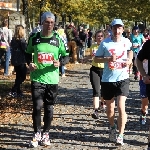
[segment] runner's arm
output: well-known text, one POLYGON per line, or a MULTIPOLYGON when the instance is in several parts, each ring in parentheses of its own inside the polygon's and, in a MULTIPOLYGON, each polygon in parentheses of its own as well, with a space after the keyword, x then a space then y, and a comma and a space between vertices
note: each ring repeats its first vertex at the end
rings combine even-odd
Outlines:
POLYGON ((146 73, 143 67, 143 61, 144 59, 148 59, 149 53, 150 41, 148 41, 150 40, 146 41, 142 47, 142 48, 139 52, 136 59, 136 62, 138 69, 140 72, 142 76, 146 76, 146 73))
POLYGON ((60 60, 61 65, 64 65, 68 63, 70 59, 69 56, 69 49, 68 49, 66 41, 62 39, 60 39, 59 55, 60 54, 61 55, 60 60))
POLYGON ((105 48, 103 44, 104 43, 101 43, 97 51, 96 52, 94 59, 94 62, 97 63, 102 63, 109 62, 111 58, 112 57, 104 57, 105 52, 105 48))
POLYGON ((129 39, 126 40, 130 43, 128 45, 127 56, 129 60, 128 64, 129 62, 129 66, 132 62, 133 57, 132 44, 129 39))
POLYGON ((28 65, 32 62, 32 53, 34 53, 34 49, 32 45, 32 41, 33 33, 29 38, 27 48, 25 52, 25 58, 28 65))
POLYGON ((84 61, 86 61, 93 58, 92 53, 92 45, 90 48, 90 55, 86 56, 83 60, 84 61))
POLYGON ((95 56, 94 58, 94 62, 97 63, 102 63, 109 62, 111 58, 112 57, 105 57, 95 56))
POLYGON ((128 50, 127 52, 128 60, 128 65, 132 64, 133 55, 133 51, 132 50, 128 50))

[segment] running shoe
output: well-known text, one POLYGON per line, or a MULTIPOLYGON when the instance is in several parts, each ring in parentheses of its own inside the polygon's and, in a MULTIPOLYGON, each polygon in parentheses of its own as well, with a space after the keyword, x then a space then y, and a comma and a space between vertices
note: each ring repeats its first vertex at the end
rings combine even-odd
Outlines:
POLYGON ((97 119, 99 119, 98 111, 96 111, 98 110, 94 111, 93 115, 92 113, 92 118, 97 119))
POLYGON ((50 146, 51 145, 49 137, 49 132, 44 132, 41 140, 41 145, 44 146, 50 146))
POLYGON ((146 123, 146 116, 141 115, 140 117, 140 121, 142 125, 145 125, 146 123))
POLYGON ((123 146, 124 145, 123 140, 123 136, 119 135, 117 138, 116 143, 123 146))
POLYGON ((100 105, 102 105, 100 107, 100 111, 105 112, 106 112, 106 106, 105 102, 103 103, 102 101, 100 105))
POLYGON ((38 146, 40 141, 41 141, 41 133, 39 132, 35 132, 37 133, 34 133, 33 137, 29 144, 29 147, 32 148, 37 147, 38 146))
POLYGON ((116 125, 114 125, 114 128, 110 127, 109 134, 109 140, 112 142, 116 142, 116 125))
POLYGON ((9 92, 9 96, 16 97, 17 97, 17 92, 11 92, 13 91, 9 92))

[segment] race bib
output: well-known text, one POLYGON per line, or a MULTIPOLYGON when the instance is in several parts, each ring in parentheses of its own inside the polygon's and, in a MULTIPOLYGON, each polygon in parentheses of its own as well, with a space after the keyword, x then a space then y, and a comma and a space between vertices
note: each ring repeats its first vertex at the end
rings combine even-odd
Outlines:
POLYGON ((123 67, 123 63, 121 62, 109 62, 109 69, 113 70, 118 69, 122 69, 123 67))
POLYGON ((133 46, 138 46, 140 44, 136 43, 133 43, 133 46))
POLYGON ((53 64, 54 57, 53 53, 52 53, 38 52, 38 63, 45 64, 53 64))

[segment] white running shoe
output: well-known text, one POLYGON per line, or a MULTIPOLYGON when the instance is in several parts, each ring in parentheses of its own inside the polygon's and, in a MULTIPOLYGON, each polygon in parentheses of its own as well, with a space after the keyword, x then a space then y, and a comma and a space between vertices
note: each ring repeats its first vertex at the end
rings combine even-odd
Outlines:
POLYGON ((123 137, 120 135, 119 135, 116 141, 116 143, 123 146, 124 145, 123 141, 123 137))
POLYGON ((41 140, 41 145, 44 146, 50 146, 51 145, 49 137, 49 132, 44 132, 41 140))
POLYGON ((37 147, 38 146, 40 141, 41 141, 41 133, 39 132, 35 133, 34 133, 32 141, 30 141, 29 146, 31 148, 37 147))

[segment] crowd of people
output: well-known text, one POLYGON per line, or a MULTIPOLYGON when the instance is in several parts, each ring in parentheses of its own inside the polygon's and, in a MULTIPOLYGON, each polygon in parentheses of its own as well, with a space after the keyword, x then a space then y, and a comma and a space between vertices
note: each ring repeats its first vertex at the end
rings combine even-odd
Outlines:
MULTIPOLYGON (((123 146, 125 125, 127 121, 127 115, 125 109, 126 100, 129 93, 129 75, 133 71, 135 81, 139 79, 141 101, 141 113, 140 120, 141 124, 146 124, 146 116, 148 112, 148 107, 150 95, 149 93, 150 87, 150 69, 149 65, 150 56, 148 52, 150 45, 149 34, 149 30, 146 28, 142 34, 137 26, 133 26, 132 31, 124 28, 124 24, 121 19, 114 19, 111 23, 106 25, 106 29, 99 30, 94 33, 89 29, 85 29, 82 25, 76 28, 73 22, 72 22, 63 29, 61 25, 55 26, 55 15, 50 12, 44 12, 41 17, 41 26, 36 30, 31 33, 27 43, 25 39, 25 31, 23 25, 17 25, 13 37, 11 30, 8 29, 8 20, 4 20, 4 26, 0 31, 1 38, 0 43, 0 47, 2 44, 2 37, 4 36, 3 44, 6 43, 6 48, 0 49, 0 61, 4 55, 5 57, 4 76, 9 76, 8 72, 9 62, 13 65, 16 73, 16 77, 15 82, 9 94, 11 97, 23 97, 23 94, 20 88, 21 84, 26 80, 27 67, 28 65, 30 71, 31 89, 33 108, 32 118, 33 120, 33 131, 34 129, 33 137, 28 145, 31 147, 37 147, 39 144, 44 145, 50 145, 49 132, 52 120, 53 120, 53 107, 55 103, 58 92, 59 75, 65 78, 65 65, 70 61, 76 64, 81 63, 86 63, 87 60, 92 59, 91 67, 89 70, 90 80, 93 91, 93 110, 92 118, 99 119, 99 109, 105 111, 110 125, 109 134, 109 140, 123 146), (115 96, 117 98, 118 120, 116 125, 114 120, 115 114, 115 96), (43 120, 44 124, 43 131, 41 128, 41 111, 44 104, 44 116, 43 120), (90 49, 90 55, 85 57, 84 52, 85 54, 86 49, 90 49), (117 125, 119 132, 117 135, 117 125)), ((150 148, 150 140, 149 142, 149 150, 150 148)), ((3 65, 2 60, 0 65, 3 65)))

